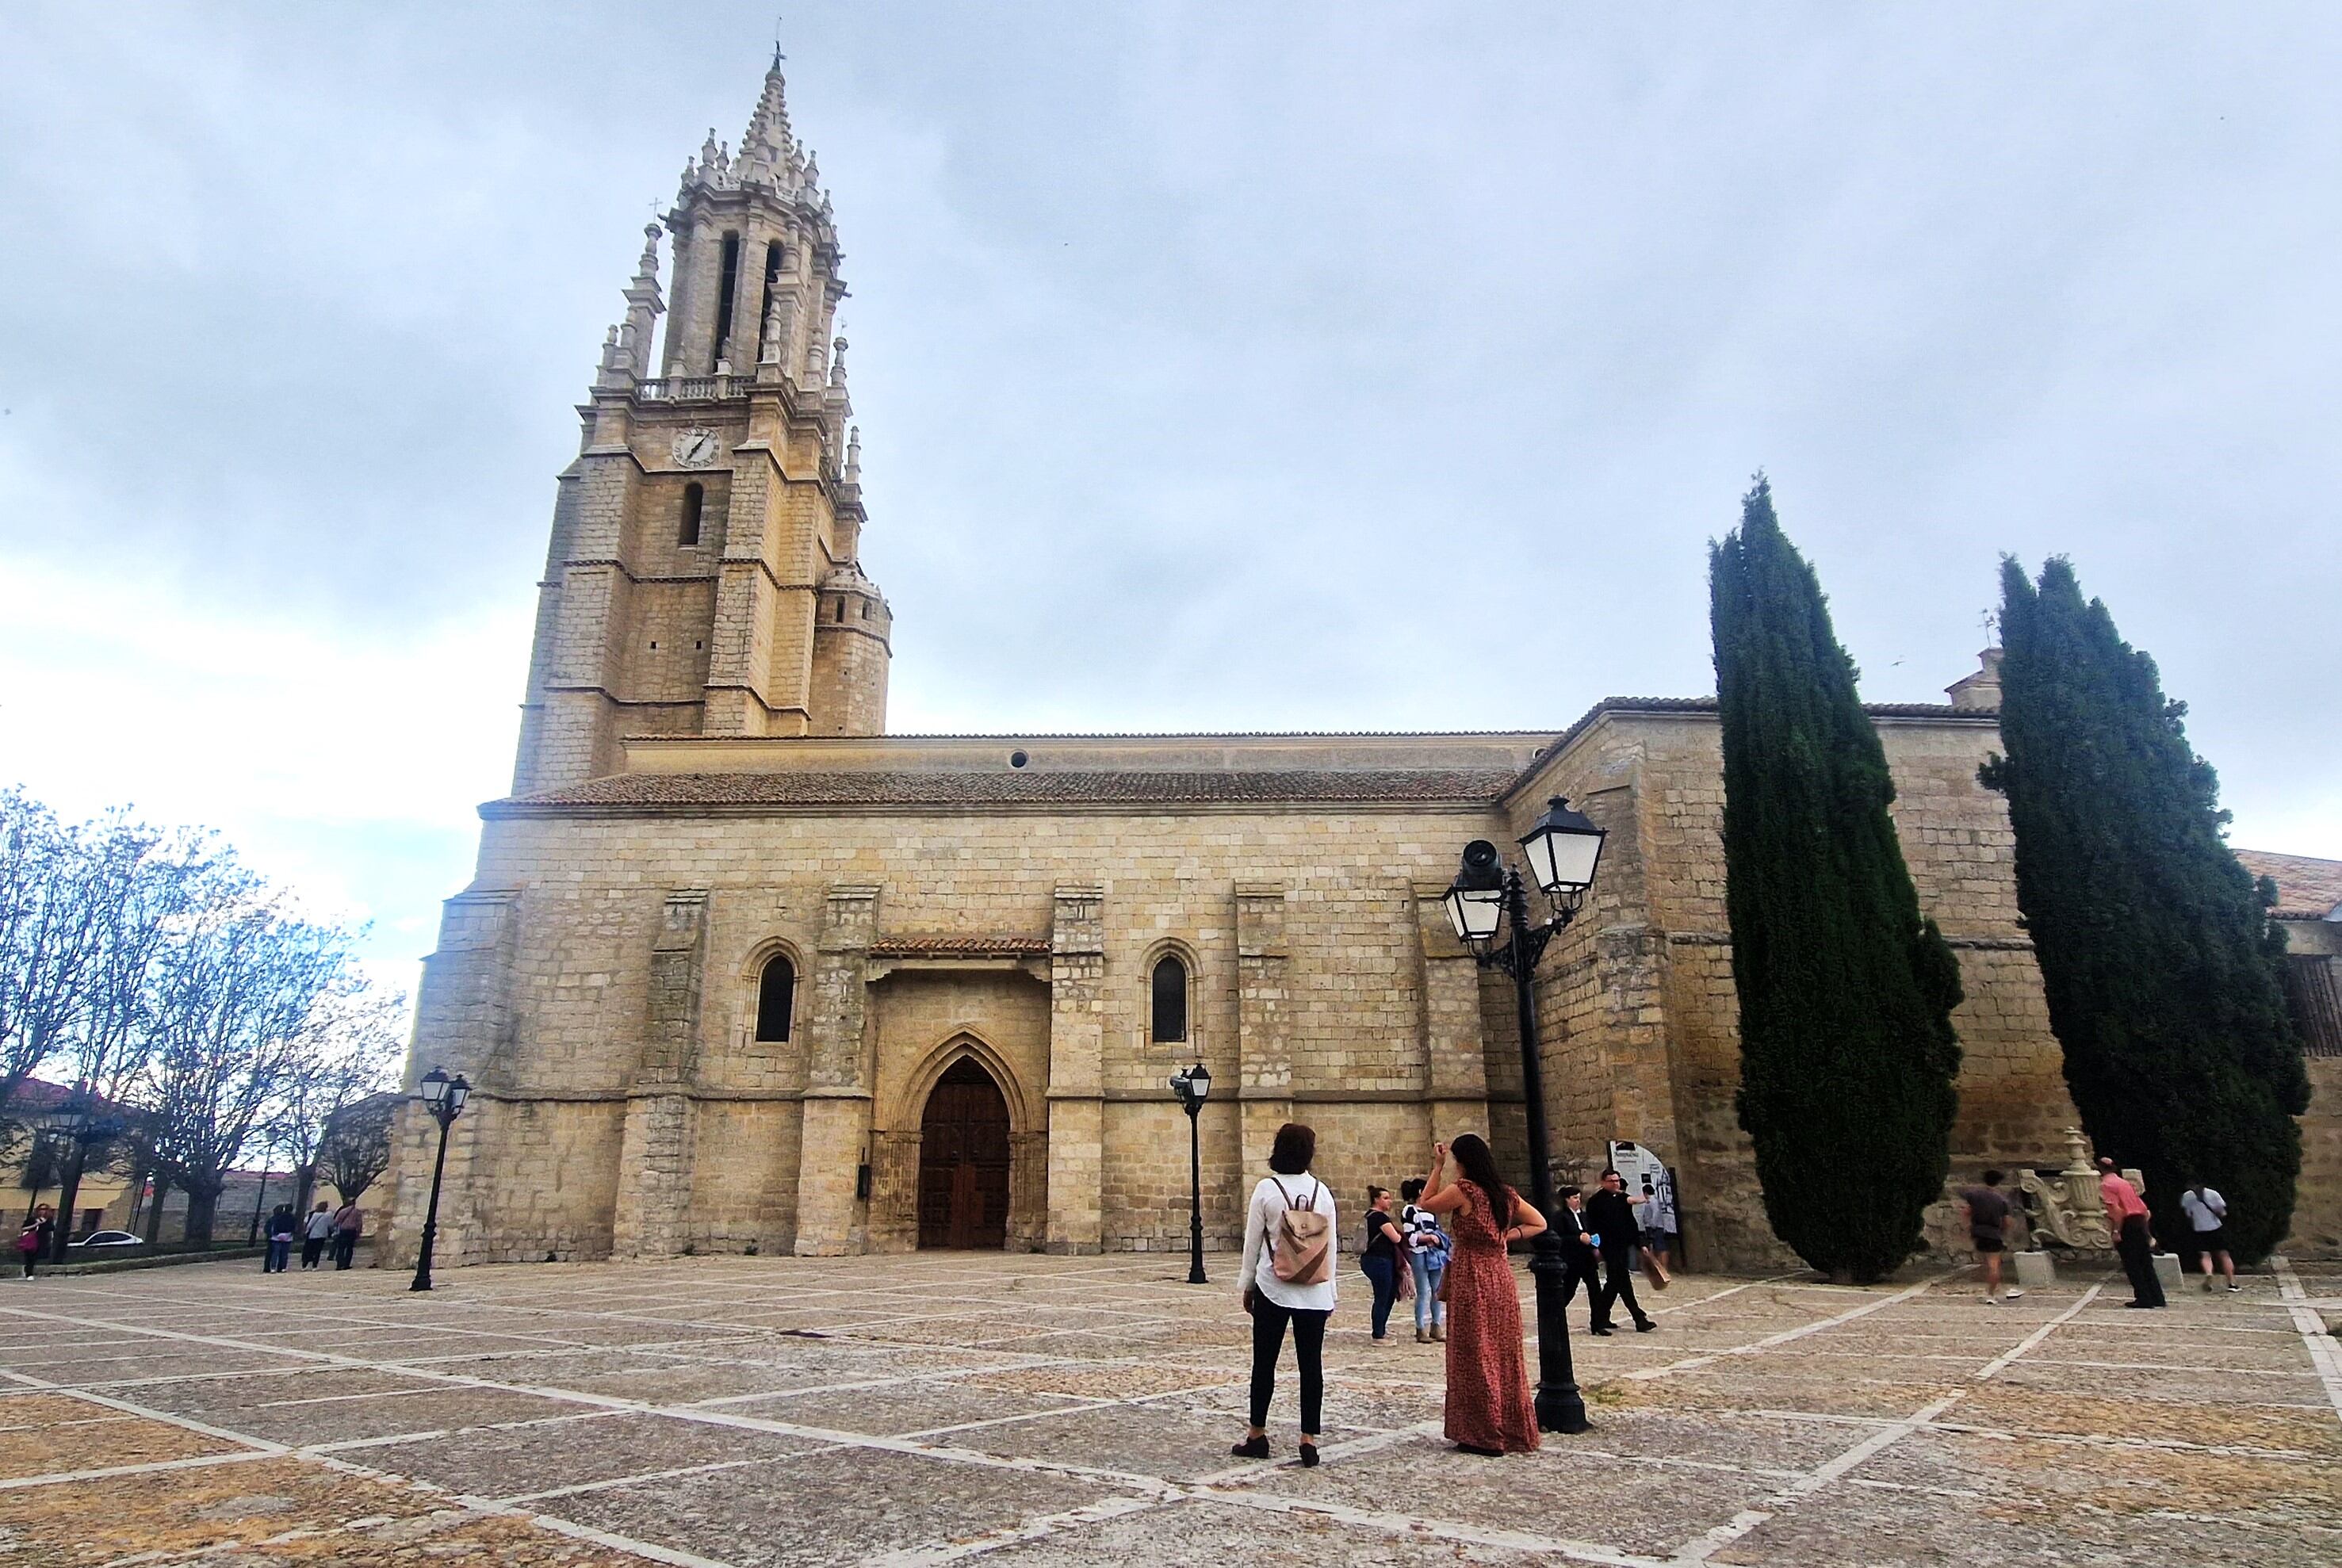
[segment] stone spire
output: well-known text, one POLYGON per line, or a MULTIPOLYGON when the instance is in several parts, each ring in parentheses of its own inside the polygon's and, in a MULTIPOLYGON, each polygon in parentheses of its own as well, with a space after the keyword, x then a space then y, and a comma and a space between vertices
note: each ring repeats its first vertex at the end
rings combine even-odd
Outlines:
POLYGON ((786 172, 792 166, 794 144, 786 101, 786 85, 780 66, 781 57, 776 48, 774 61, 765 77, 762 93, 743 138, 740 155, 734 166, 739 181, 762 180, 779 185, 787 183, 786 172))
POLYGON ((858 425, 850 427, 843 474, 844 479, 850 484, 858 484, 861 456, 861 439, 858 425))

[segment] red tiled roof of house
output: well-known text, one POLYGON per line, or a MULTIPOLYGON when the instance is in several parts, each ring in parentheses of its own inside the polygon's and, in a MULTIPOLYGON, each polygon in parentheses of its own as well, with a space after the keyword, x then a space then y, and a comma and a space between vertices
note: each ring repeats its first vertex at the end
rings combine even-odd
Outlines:
POLYGON ((2275 914, 2282 919, 2310 920, 2333 918, 2342 908, 2342 861, 2238 848, 2234 853, 2252 875, 2271 877, 2277 884, 2278 898, 2275 914))
MULTIPOLYGON (((65 1110, 74 1092, 71 1086, 56 1084, 39 1078, 26 1078, 19 1083, 5 1107, 8 1112, 17 1114, 41 1114, 59 1113, 65 1110)), ((102 1096, 92 1095, 90 1101, 91 1109, 97 1114, 129 1114, 129 1108, 118 1105, 102 1096)))

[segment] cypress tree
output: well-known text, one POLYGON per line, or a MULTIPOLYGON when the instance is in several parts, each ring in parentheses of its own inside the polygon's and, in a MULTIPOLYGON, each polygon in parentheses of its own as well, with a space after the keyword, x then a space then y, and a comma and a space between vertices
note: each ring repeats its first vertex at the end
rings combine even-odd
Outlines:
POLYGON ((1766 1211, 1777 1236, 1817 1270, 1866 1283, 1885 1276, 1920 1245, 1924 1210, 1944 1192, 1960 1050, 1948 1015, 1962 997, 1957 962, 1932 921, 1922 916, 1888 808, 1895 793, 1880 742, 1857 697, 1856 667, 1835 637, 1817 574, 1781 531, 1763 475, 1744 499, 1740 527, 1711 548, 1711 608, 1726 781, 1723 839, 1741 1040, 1740 1125, 1751 1135, 1766 1211))
POLYGON ((2184 732, 2185 704, 2166 700, 2153 659, 2124 643, 2102 602, 2085 602, 2069 562, 2053 556, 2033 584, 2015 559, 2003 560, 2001 755, 1987 763, 1980 780, 2006 794, 2015 834, 2018 902, 2032 938, 2070 1093, 2097 1152, 2142 1171, 2157 1235, 2175 1243, 2192 1233, 2177 1202, 2188 1183, 2206 1181, 2228 1200, 2227 1244, 2239 1263, 2262 1259, 2288 1231, 2302 1151, 2296 1116, 2307 1107, 2309 1083, 2281 989, 2282 934, 2267 913, 2275 893, 2257 884, 2224 842, 2215 770, 2193 754, 2184 732))

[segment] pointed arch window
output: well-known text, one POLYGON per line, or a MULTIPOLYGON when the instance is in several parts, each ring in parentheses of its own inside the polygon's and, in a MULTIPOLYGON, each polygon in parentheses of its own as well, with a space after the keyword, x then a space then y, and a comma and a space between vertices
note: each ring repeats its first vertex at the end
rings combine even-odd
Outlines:
POLYGON ((695 481, 686 484, 678 535, 678 544, 687 547, 696 546, 700 544, 705 504, 705 492, 702 484, 695 481))
POLYGON ((765 964, 759 977, 755 1039, 758 1042, 786 1042, 790 1039, 796 975, 793 963, 786 954, 773 955, 765 964))
POLYGON ((1188 969, 1183 958, 1176 954, 1166 954, 1156 962, 1151 974, 1151 1041, 1159 1044, 1185 1042, 1188 1036, 1188 969))

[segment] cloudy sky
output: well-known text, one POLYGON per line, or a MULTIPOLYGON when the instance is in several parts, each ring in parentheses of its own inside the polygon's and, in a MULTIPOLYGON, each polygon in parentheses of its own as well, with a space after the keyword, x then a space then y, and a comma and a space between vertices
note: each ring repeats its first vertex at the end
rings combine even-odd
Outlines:
MULTIPOLYGON (((897 731, 1560 726, 1601 695, 1710 692, 1703 554, 1758 466, 1822 575, 1872 700, 1930 700, 1973 665, 2000 553, 2067 554, 2184 699, 2247 845, 2342 856, 2342 694, 2333 659, 2342 583, 2342 95, 2333 88, 2342 14, 2330 5, 1770 6, 926 4, 797 0, 785 22, 793 117, 836 195, 870 523, 865 557, 897 615, 892 724, 897 731)), ((710 125, 736 141, 756 96, 774 25, 764 5, 42 5, 0 11, 0 771, 75 813, 126 799, 156 818, 212 823, 318 902, 373 917, 375 959, 403 984, 470 866, 477 804, 507 783, 535 576, 580 396, 651 215, 710 125)))

